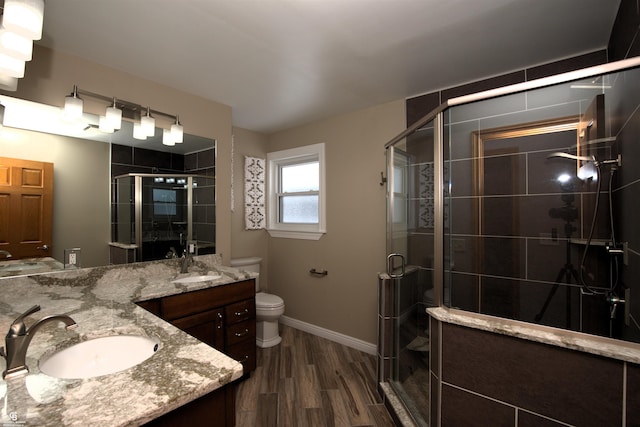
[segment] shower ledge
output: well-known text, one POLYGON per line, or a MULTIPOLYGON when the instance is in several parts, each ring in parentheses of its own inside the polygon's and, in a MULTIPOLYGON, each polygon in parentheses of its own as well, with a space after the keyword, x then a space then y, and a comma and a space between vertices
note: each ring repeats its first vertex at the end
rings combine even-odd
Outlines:
POLYGON ((434 318, 443 322, 504 335, 536 342, 593 354, 636 364, 640 364, 640 344, 633 343, 546 326, 508 319, 501 318, 443 307, 426 308, 427 313, 434 318))

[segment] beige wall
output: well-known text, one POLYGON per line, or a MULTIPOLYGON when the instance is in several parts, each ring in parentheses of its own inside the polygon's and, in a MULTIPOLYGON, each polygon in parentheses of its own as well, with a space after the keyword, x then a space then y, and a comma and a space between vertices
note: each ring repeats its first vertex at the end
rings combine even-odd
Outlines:
POLYGON ((261 158, 266 158, 268 138, 266 135, 240 128, 233 128, 234 148, 234 176, 233 181, 234 203, 234 210, 232 214, 231 229, 231 258, 256 257, 262 257, 260 285, 261 289, 268 289, 268 233, 264 230, 246 230, 244 219, 244 160, 245 156, 261 158))
MULTIPOLYGON (((143 105, 148 105, 157 110, 179 115, 186 133, 217 140, 217 148, 216 188, 217 194, 217 252, 222 254, 225 261, 229 261, 231 249, 231 223, 230 200, 231 176, 231 107, 171 88, 69 55, 39 46, 35 46, 33 60, 27 63, 25 78, 20 80, 17 92, 6 92, 7 95, 51 105, 62 106, 64 102, 64 97, 70 93, 74 84, 85 90, 128 100, 143 105)), ((105 106, 101 105, 99 110, 95 110, 96 105, 86 102, 86 112, 101 113, 105 106)), ((109 229, 108 221, 104 226, 109 229)), ((107 155, 104 161, 110 161, 107 155)))
POLYGON ((109 263, 109 253, 107 244, 110 240, 109 215, 110 206, 109 191, 109 144, 9 128, 3 128, 0 134, 0 156, 54 163, 53 241, 48 243, 52 248, 52 256, 62 262, 65 248, 81 248, 81 266, 85 267, 105 265, 109 263), (96 228, 96 224, 108 225, 96 228))
POLYGON ((404 100, 400 100, 277 133, 269 137, 269 151, 273 151, 324 142, 326 146, 327 196, 327 233, 318 241, 270 238, 268 268, 269 291, 282 297, 285 302, 285 316, 371 343, 376 343, 377 273, 385 270, 386 188, 380 185, 380 172, 385 171, 385 143, 406 128, 404 100), (311 268, 329 271, 326 277, 318 277, 308 274, 311 268))

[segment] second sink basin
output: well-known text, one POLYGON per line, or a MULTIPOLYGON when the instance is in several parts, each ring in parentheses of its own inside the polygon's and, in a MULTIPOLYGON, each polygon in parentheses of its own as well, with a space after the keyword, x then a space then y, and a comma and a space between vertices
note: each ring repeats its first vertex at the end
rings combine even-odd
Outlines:
POLYGON ((126 335, 117 335, 93 339, 76 344, 60 351, 45 359, 40 360, 39 366, 41 372, 53 377, 71 379, 95 377, 115 373, 132 367, 146 360, 155 354, 159 347, 159 342, 152 338, 144 336, 126 335))
POLYGON ((211 274, 207 275, 191 276, 178 279, 172 281, 172 283, 178 284, 191 283, 195 283, 199 282, 210 281, 218 279, 222 277, 222 275, 216 274, 211 274))

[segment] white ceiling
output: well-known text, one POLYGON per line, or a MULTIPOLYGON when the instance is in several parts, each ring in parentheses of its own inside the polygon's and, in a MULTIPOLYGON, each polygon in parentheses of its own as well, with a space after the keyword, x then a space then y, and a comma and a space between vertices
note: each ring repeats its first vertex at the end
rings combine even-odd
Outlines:
POLYGON ((268 133, 354 110, 461 84, 471 81, 604 48, 607 44, 620 0, 135 0, 47 0, 45 6, 44 45, 187 92, 232 106, 234 126, 268 133))

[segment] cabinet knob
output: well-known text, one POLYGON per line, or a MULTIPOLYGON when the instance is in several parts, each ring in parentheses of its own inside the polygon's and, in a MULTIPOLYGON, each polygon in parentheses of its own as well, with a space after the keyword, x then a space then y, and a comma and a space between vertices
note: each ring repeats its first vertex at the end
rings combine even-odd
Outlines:
POLYGON ((248 314, 248 312, 249 312, 247 308, 243 309, 245 310, 238 312, 237 310, 235 313, 236 316, 242 316, 246 314, 248 314))
POLYGON ((249 330, 245 328, 243 332, 235 332, 235 336, 237 337, 241 337, 247 335, 249 332, 249 330))

